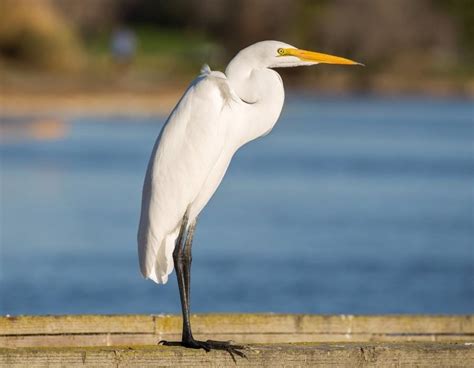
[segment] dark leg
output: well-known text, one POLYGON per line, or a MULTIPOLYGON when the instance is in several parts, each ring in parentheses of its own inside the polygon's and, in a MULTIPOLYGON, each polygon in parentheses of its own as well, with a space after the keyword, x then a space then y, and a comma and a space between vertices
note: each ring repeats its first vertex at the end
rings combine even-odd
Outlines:
POLYGON ((176 342, 161 341, 160 344, 171 346, 183 346, 189 348, 202 349, 209 351, 212 349, 224 350, 228 352, 235 361, 234 353, 242 357, 247 357, 240 350, 246 347, 239 345, 234 345, 229 341, 213 341, 215 340, 199 341, 194 339, 192 333, 190 321, 190 275, 192 259, 192 244, 196 223, 196 219, 188 225, 188 218, 186 213, 183 218, 182 225, 176 243, 175 249, 173 255, 174 264, 177 277, 180 295, 183 319, 182 342, 176 342))
POLYGON ((181 298, 183 318, 182 342, 188 341, 190 342, 194 341, 192 334, 190 322, 190 273, 191 269, 192 257, 191 251, 194 232, 196 224, 196 220, 189 224, 189 225, 184 243, 184 250, 182 247, 182 253, 183 267, 182 269, 184 285, 185 302, 183 304, 183 298, 181 298))
MULTIPOLYGON (((196 219, 194 219, 192 223, 190 223, 187 234, 184 251, 184 283, 186 295, 188 306, 188 313, 189 315, 190 303, 190 282, 191 282, 190 278, 192 258, 192 252, 191 254, 194 232, 196 225, 196 219)), ((184 339, 185 332, 190 334, 192 338, 190 325, 188 317, 188 322, 186 325, 186 332, 183 324, 183 337, 184 339)))

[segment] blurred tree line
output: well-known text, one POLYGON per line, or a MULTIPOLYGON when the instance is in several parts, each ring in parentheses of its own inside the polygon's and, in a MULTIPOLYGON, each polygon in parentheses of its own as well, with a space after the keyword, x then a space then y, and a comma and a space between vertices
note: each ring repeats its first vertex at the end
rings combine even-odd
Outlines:
MULTIPOLYGON (((108 54, 110 33, 118 27, 128 27, 136 32, 138 40, 135 76, 168 74, 178 71, 186 78, 195 73, 200 64, 209 60, 212 67, 222 68, 239 49, 259 40, 278 39, 301 47, 344 56, 360 61, 369 66, 355 76, 338 70, 338 77, 331 76, 332 83, 348 84, 361 88, 393 82, 398 78, 449 78, 462 84, 474 76, 474 1, 470 0, 212 0, 80 0, 0 0, 0 68, 5 69, 22 67, 39 70, 85 71, 89 74, 107 67, 105 60, 108 54)), ((290 73, 297 81, 311 83, 315 77, 324 84, 325 76, 324 71, 308 74, 304 70, 290 73)))

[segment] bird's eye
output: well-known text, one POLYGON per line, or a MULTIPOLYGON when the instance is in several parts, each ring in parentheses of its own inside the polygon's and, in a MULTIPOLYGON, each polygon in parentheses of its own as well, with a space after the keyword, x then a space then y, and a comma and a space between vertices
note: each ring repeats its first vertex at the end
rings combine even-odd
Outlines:
POLYGON ((284 49, 283 48, 279 48, 277 51, 279 55, 283 56, 285 53, 284 49))

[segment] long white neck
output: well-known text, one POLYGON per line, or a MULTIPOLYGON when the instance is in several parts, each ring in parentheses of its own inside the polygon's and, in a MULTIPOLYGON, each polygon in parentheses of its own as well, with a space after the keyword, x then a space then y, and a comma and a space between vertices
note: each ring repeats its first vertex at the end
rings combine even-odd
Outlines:
POLYGON ((262 65, 255 59, 241 52, 230 62, 226 69, 225 73, 231 87, 234 91, 246 105, 246 114, 245 123, 248 124, 246 141, 249 141, 266 134, 273 128, 281 112, 284 101, 284 90, 281 78, 277 72, 262 65))
POLYGON ((253 53, 251 47, 241 51, 231 60, 226 69, 225 73, 230 83, 234 90, 242 100, 248 103, 257 103, 266 97, 270 87, 274 87, 278 85, 278 90, 282 89, 282 82, 280 76, 274 71, 268 68, 263 64, 262 59, 253 53))

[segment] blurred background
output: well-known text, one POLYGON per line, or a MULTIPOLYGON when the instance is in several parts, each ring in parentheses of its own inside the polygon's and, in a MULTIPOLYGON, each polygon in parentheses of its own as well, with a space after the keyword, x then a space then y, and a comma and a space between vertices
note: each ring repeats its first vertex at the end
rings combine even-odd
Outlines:
POLYGON ((167 1, 135 0, 0 0, 0 188, 0 314, 130 313, 180 313, 178 289, 173 275, 167 285, 159 287, 141 278, 138 268, 136 239, 142 183, 152 146, 171 109, 204 63, 221 71, 238 50, 261 39, 277 39, 302 48, 348 57, 368 65, 363 69, 327 65, 281 70, 288 96, 280 121, 270 135, 238 152, 222 185, 200 217, 194 246, 192 311, 197 312, 384 313, 474 313, 474 6, 471 0, 318 0, 234 0, 167 1))

